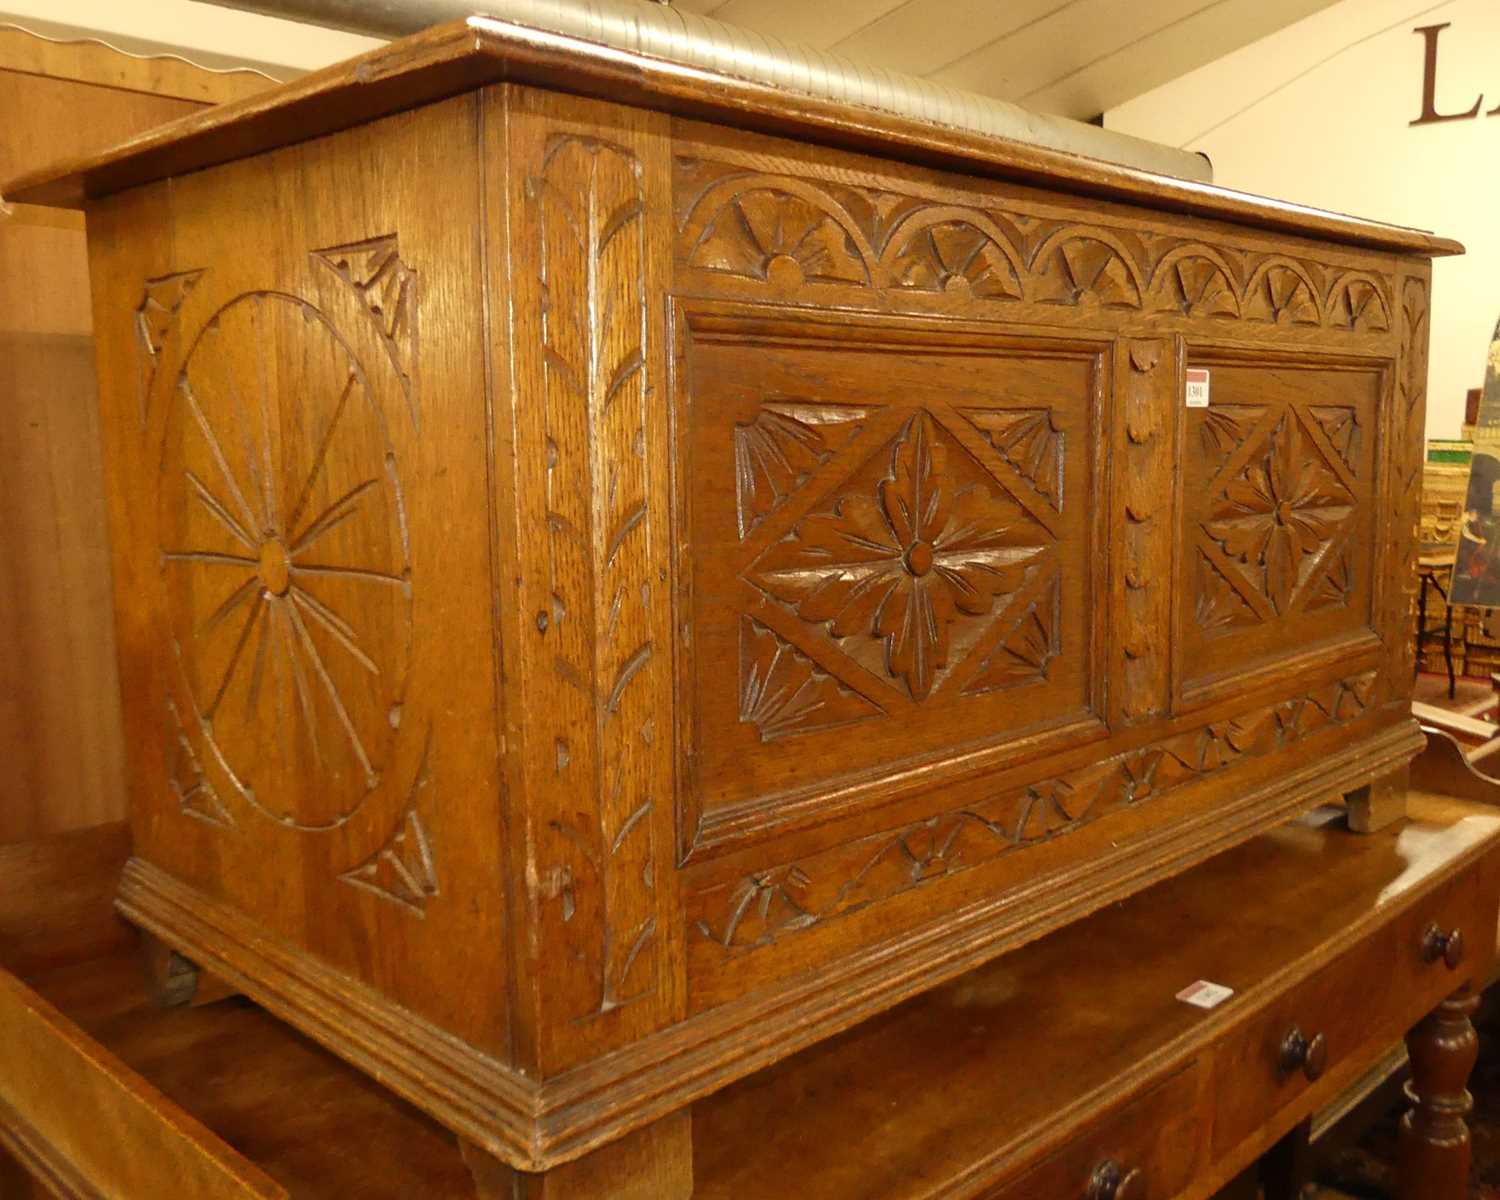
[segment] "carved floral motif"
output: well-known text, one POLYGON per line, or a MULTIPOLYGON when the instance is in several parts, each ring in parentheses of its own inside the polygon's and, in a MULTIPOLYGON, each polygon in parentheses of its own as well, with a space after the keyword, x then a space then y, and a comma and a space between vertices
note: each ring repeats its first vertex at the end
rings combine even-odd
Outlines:
POLYGON ((1211 470, 1216 473, 1235 450, 1247 440, 1251 432, 1265 415, 1266 409, 1251 406, 1222 404, 1203 410, 1199 427, 1200 444, 1211 470))
POLYGON ((418 797, 430 780, 425 755, 398 826, 385 844, 361 864, 342 874, 340 878, 353 886, 400 905, 418 916, 424 916, 427 902, 440 893, 435 858, 430 839, 417 807, 418 797))
POLYGON ((387 352, 402 382, 414 424, 419 424, 419 412, 416 401, 417 333, 417 273, 400 256, 398 237, 394 234, 313 252, 314 259, 330 269, 359 295, 362 304, 380 331, 387 352))
POLYGON ((947 465, 950 454, 965 455, 924 411, 909 418, 890 450, 890 468, 871 494, 842 494, 830 510, 803 518, 786 539, 770 547, 754 564, 749 579, 806 621, 825 626, 833 638, 868 637, 884 641, 884 667, 891 677, 903 680, 914 699, 925 699, 949 662, 950 628, 990 615, 997 596, 1014 592, 1023 580, 1027 564, 1040 552, 1037 526, 1021 518, 1015 505, 996 498, 984 483, 959 484, 947 465))
POLYGON ((1266 438, 1262 453, 1249 459, 1241 471, 1225 484, 1204 529, 1230 556, 1249 567, 1249 575, 1278 613, 1288 612, 1295 594, 1327 544, 1335 537, 1354 510, 1354 498, 1328 465, 1298 418, 1289 410, 1266 438))
POLYGON ((703 230, 688 258, 692 265, 732 273, 751 272, 758 278, 795 286, 805 281, 867 284, 868 270, 847 230, 813 190, 794 184, 747 189, 734 194, 703 230))
POLYGON ((1199 627, 1206 635, 1212 635, 1237 627, 1258 624, 1259 617, 1229 580, 1201 550, 1198 555, 1198 576, 1196 618, 1199 627))
POLYGON ((734 444, 738 522, 741 539, 749 535, 760 523, 806 483, 813 472, 862 431, 868 408, 797 401, 780 401, 765 404, 751 421, 735 425, 734 444))
POLYGON ((1060 652, 1060 613, 1061 597, 1058 582, 1055 576, 1026 606, 1012 627, 1005 634, 964 690, 966 694, 1000 690, 1047 679, 1050 665, 1060 652))
POLYGON ((883 714, 875 704, 851 690, 819 668, 805 655, 752 618, 742 616, 740 648, 740 697, 739 720, 754 724, 764 742, 796 734, 827 730, 883 714))
POLYGON ((1359 457, 1361 434, 1358 410, 1349 406, 1310 406, 1307 411, 1351 472, 1357 470, 1359 457))
POLYGON ((964 294, 984 298, 1019 299, 1022 294, 1019 272, 1013 252, 998 233, 964 220, 947 220, 925 226, 898 246, 889 266, 897 286, 915 290, 964 294))
POLYGON ((1272 753, 1328 726, 1346 724, 1363 715, 1374 701, 1377 673, 1370 670, 1311 690, 1300 697, 1267 705, 1092 765, 1070 775, 1008 791, 955 810, 746 876, 737 884, 697 896, 695 933, 728 953, 749 951, 995 860, 1001 856, 1074 831, 1115 810, 1155 799, 1175 788, 1252 758, 1272 753))
POLYGON ((141 414, 144 422, 149 393, 154 383, 158 359, 162 348, 175 323, 182 305, 205 273, 203 268, 148 279, 145 283, 142 296, 134 314, 136 333, 142 356, 142 371, 141 414))
POLYGON ((1113 243, 1087 233, 1070 231, 1040 248, 1033 264, 1033 297, 1043 302, 1075 305, 1090 302, 1106 307, 1137 308, 1141 306, 1141 289, 1129 258, 1113 243))
POLYGON ((166 753, 167 777, 180 811, 185 815, 219 826, 232 829, 236 824, 211 782, 203 772, 197 755, 188 738, 176 705, 169 700, 167 706, 170 723, 166 753))
POLYGON ((1051 410, 1042 408, 1002 409, 965 408, 960 410, 983 433, 1004 459, 1020 473, 1056 510, 1061 511, 1063 497, 1064 437, 1051 410))
POLYGON ((1322 323, 1322 315, 1311 279, 1305 269, 1294 263, 1273 260, 1262 266, 1251 279, 1246 290, 1246 300, 1243 311, 1247 319, 1275 324, 1318 325, 1322 323))
POLYGON ((1382 332, 1390 330, 1390 316, 1378 283, 1370 277, 1354 276, 1346 278, 1335 284, 1332 290, 1329 308, 1331 321, 1339 326, 1355 330, 1361 329, 1382 332))
POLYGON ((1240 301, 1228 270, 1222 262, 1204 252, 1185 251, 1163 260, 1158 267, 1149 292, 1149 308, 1160 311, 1177 311, 1183 314, 1227 318, 1240 317, 1240 301))

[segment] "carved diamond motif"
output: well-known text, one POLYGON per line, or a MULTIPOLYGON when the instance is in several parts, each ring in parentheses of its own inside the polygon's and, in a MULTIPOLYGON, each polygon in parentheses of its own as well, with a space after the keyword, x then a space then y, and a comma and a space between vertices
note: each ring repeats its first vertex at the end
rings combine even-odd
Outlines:
POLYGON ((956 663, 955 638, 965 654, 995 611, 997 598, 1017 591, 1048 536, 1010 497, 992 491, 993 480, 925 411, 914 414, 886 450, 888 467, 878 476, 862 468, 836 494, 830 509, 806 517, 752 565, 746 578, 806 622, 822 627, 852 658, 905 684, 913 699, 926 699, 940 676, 956 663), (867 650, 879 645, 884 653, 872 661, 867 650))
POLYGON ((1294 412, 1287 411, 1244 466, 1222 489, 1203 529, 1232 558, 1244 565, 1243 576, 1264 595, 1278 614, 1286 613, 1327 547, 1354 511, 1354 499, 1294 412))

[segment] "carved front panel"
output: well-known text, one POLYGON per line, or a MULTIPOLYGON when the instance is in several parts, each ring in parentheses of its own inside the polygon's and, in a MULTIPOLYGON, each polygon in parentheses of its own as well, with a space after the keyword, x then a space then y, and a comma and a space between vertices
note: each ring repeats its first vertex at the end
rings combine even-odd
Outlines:
POLYGON ((891 327, 830 327, 808 336, 790 321, 691 317, 679 387, 687 426, 685 492, 691 552, 691 683, 696 719, 691 765, 701 813, 770 799, 865 773, 897 760, 971 744, 993 745, 1062 721, 1087 719, 1091 709, 1093 589, 1101 579, 1091 552, 1096 501, 1096 404, 1107 377, 1103 347, 1080 342, 939 336, 891 327))
POLYGON ((1375 555, 1377 416, 1386 376, 1380 364, 1290 359, 1279 363, 1190 350, 1187 364, 1210 369, 1210 406, 1187 410, 1183 450, 1184 485, 1179 556, 1184 688, 1350 639, 1372 643, 1371 579, 1375 555))

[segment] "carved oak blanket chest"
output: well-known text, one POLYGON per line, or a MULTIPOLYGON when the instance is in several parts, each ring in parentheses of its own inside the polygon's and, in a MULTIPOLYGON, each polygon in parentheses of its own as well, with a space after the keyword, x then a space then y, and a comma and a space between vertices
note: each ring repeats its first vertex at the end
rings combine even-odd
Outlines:
POLYGON ((540 1172, 640 1128, 665 1143, 690 1100, 1339 793, 1398 792, 1419 735, 1410 717, 1412 565, 1421 476, 1430 258, 1459 248, 1441 239, 936 127, 477 18, 439 29, 12 189, 11 198, 87 208, 130 759, 134 852, 119 898, 124 914, 435 1114, 483 1156, 540 1172))

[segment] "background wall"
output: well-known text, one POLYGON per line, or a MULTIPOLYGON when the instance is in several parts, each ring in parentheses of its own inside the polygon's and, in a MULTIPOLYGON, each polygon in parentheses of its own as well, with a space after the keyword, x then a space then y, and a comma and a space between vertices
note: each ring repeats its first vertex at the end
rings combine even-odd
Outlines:
POLYGON ((1346 0, 1104 114, 1106 127, 1208 153, 1215 165, 1216 181, 1226 186, 1432 230, 1465 242, 1469 255, 1436 263, 1428 426, 1429 437, 1457 437, 1466 389, 1482 385, 1488 343, 1500 311, 1500 116, 1483 115, 1500 106, 1500 5, 1491 0, 1346 0), (1437 111, 1465 112, 1483 92, 1479 118, 1411 127, 1421 108, 1425 39, 1413 27, 1452 22, 1439 38, 1437 111))

